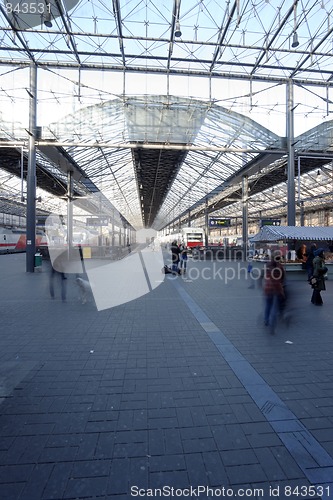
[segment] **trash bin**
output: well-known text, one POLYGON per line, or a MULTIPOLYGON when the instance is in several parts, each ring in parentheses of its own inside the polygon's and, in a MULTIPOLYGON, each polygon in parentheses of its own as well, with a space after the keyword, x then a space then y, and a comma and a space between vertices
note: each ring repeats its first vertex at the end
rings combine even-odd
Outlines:
POLYGON ((84 259, 91 259, 92 255, 91 247, 83 247, 82 250, 82 255, 84 259))
POLYGON ((36 253, 34 257, 34 266, 36 270, 41 270, 42 266, 42 255, 40 253, 36 253))

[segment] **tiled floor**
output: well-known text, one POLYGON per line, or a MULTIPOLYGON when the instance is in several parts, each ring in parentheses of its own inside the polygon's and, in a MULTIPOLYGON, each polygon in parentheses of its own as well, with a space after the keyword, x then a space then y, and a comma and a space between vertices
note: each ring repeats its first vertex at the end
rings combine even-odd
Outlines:
POLYGON ((273 336, 262 322, 263 299, 260 287, 251 288, 244 262, 190 261, 186 278, 167 275, 163 283, 147 295, 128 303, 98 312, 93 301, 83 305, 78 300, 78 290, 73 276, 67 277, 67 301, 62 303, 59 284, 55 299, 50 299, 48 263, 43 261, 43 272, 25 273, 25 255, 0 255, 1 364, 0 369, 1 426, 0 449, 0 498, 6 500, 173 498, 224 498, 237 497, 293 499, 333 498, 333 285, 328 280, 322 308, 310 304, 311 289, 305 280, 289 282, 290 324, 280 322, 273 336))

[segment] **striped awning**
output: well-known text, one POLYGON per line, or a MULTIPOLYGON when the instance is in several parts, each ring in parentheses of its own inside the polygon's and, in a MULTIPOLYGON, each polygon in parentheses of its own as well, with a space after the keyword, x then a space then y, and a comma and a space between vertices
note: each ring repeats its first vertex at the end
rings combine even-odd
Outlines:
POLYGON ((303 241, 333 241, 333 227, 327 226, 310 226, 312 227, 304 226, 263 226, 260 231, 254 237, 250 238, 250 242, 267 241, 277 241, 281 240, 288 241, 294 240, 303 241))

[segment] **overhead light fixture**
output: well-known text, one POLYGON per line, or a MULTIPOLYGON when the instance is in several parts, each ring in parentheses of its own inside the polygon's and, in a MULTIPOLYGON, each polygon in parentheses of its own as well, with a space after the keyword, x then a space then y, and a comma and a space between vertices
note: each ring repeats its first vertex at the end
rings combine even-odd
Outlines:
POLYGON ((295 48, 299 45, 297 33, 296 31, 297 27, 297 2, 295 2, 293 10, 294 10, 294 21, 293 36, 292 47, 295 48))
POLYGON ((49 28, 53 27, 52 26, 51 17, 51 11, 47 10, 49 9, 47 8, 45 13, 44 16, 44 25, 49 28))
POLYGON ((296 32, 294 32, 293 37, 292 47, 295 48, 298 46, 299 46, 298 36, 296 32))
POLYGON ((50 0, 45 0, 45 8, 43 12, 44 24, 46 27, 50 28, 52 27, 51 14, 51 7, 50 0))
POLYGON ((180 29, 180 23, 178 19, 176 22, 176 23, 174 36, 177 37, 181 37, 182 35, 182 33, 180 29))

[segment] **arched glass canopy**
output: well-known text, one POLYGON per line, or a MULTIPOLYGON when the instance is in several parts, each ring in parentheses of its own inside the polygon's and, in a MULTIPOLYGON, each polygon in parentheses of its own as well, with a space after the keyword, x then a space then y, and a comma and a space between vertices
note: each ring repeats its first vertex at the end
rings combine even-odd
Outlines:
POLYGON ((134 227, 139 228, 142 223, 160 229, 177 218, 206 196, 231 178, 249 161, 265 150, 281 151, 282 143, 279 137, 252 120, 237 113, 229 111, 211 102, 166 96, 146 96, 120 99, 87 108, 49 127, 47 134, 59 143, 68 144, 65 149, 85 173, 134 227), (92 147, 77 147, 78 143, 92 147))
POLYGON ((286 93, 284 87, 291 82, 297 94, 294 109, 303 133, 297 133, 293 146, 295 150, 295 204, 310 209, 314 207, 329 207, 332 189, 331 112, 333 78, 331 69, 333 30, 332 17, 333 1, 261 1, 176 0, 168 2, 117 0, 107 3, 95 0, 53 0, 40 4, 38 12, 31 12, 23 0, 0 3, 1 40, 0 49, 1 109, 1 137, 4 162, 0 174, 1 192, 23 192, 20 182, 15 186, 8 182, 8 172, 21 176, 16 164, 23 148, 26 164, 29 79, 22 73, 33 64, 38 70, 38 107, 42 124, 41 141, 37 148, 37 175, 40 187, 48 192, 46 209, 60 209, 53 196, 63 195, 66 190, 66 174, 45 149, 54 146, 79 173, 74 182, 75 195, 80 196, 101 190, 105 206, 116 207, 126 221, 134 227, 153 226, 157 229, 201 216, 205 207, 212 214, 239 217, 242 211, 241 192, 241 175, 246 174, 250 182, 249 215, 265 211, 267 216, 285 212, 287 200, 286 93), (5 146, 15 147, 9 156, 4 155, 5 146), (276 121, 284 122, 277 133, 276 121), (16 126, 15 120, 25 122, 21 127, 16 126))

